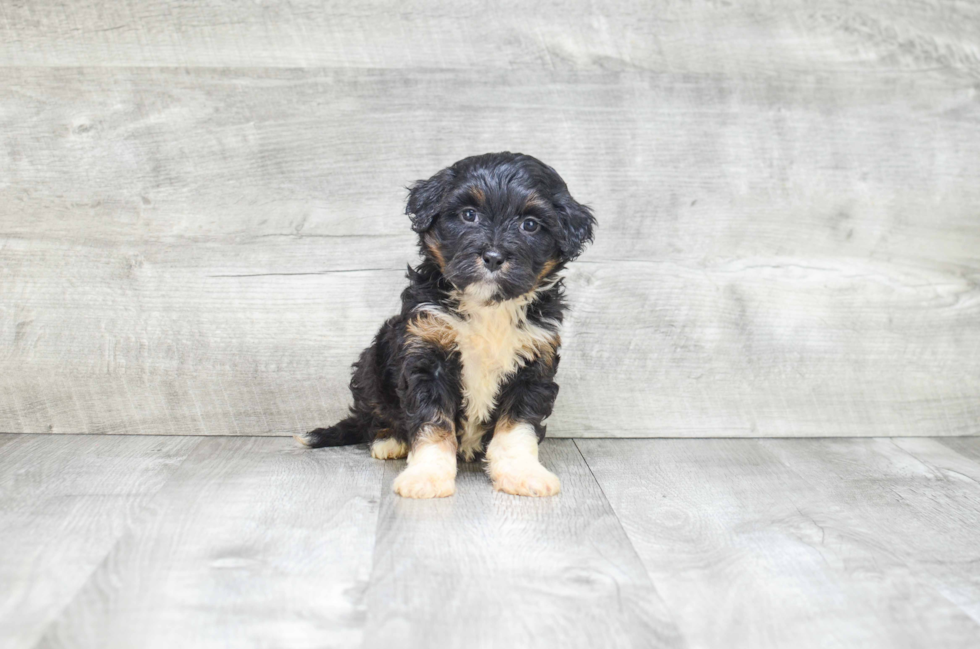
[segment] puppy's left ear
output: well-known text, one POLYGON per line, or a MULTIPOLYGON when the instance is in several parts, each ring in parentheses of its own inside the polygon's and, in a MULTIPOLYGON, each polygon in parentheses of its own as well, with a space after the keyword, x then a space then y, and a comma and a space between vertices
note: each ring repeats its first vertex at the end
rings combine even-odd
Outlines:
POLYGON ((428 229, 439 212, 440 204, 450 189, 455 173, 451 167, 442 170, 427 180, 420 180, 413 184, 410 190, 405 212, 412 220, 412 228, 416 233, 421 233, 428 229))
POLYGON ((571 261, 581 253, 585 245, 593 241, 596 220, 590 208, 575 201, 565 189, 553 196, 553 202, 559 215, 559 223, 561 231, 558 238, 559 247, 562 254, 562 261, 571 261))

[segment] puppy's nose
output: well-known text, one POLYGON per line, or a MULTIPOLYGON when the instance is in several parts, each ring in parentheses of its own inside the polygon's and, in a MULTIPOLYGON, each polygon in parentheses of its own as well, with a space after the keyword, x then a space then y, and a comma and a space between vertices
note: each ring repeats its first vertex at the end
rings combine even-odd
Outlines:
POLYGON ((491 272, 496 272, 504 262, 504 257, 498 250, 490 249, 483 253, 482 257, 486 267, 491 272))

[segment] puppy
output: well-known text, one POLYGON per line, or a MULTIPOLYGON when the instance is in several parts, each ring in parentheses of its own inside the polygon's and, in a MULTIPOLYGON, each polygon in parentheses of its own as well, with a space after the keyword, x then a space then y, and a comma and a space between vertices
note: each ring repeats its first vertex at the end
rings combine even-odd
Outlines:
POLYGON ((572 199, 562 178, 551 167, 528 155, 504 152, 466 158, 411 186, 406 211, 418 236, 422 263, 408 270, 409 285, 402 293, 401 313, 387 321, 355 364, 350 386, 354 404, 348 417, 330 428, 319 428, 296 438, 303 444, 313 448, 369 442, 372 456, 379 459, 408 458, 407 467, 394 481, 394 492, 409 498, 445 497, 454 494, 458 456, 468 461, 483 455, 494 489, 521 496, 552 496, 560 491, 559 479, 539 463, 537 450, 559 389, 554 380, 559 361, 559 331, 565 309, 561 271, 592 240, 595 220, 590 209, 572 199))

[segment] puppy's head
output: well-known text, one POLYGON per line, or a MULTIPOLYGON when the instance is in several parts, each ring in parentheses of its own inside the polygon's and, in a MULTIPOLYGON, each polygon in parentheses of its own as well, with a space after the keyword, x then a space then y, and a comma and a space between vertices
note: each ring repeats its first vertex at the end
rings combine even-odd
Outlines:
POLYGON ((411 187, 406 212, 411 217, 413 230, 419 233, 422 253, 440 267, 445 277, 455 288, 484 302, 507 300, 529 293, 580 253, 585 244, 592 240, 595 220, 589 208, 578 203, 571 196, 564 181, 551 167, 530 156, 506 152, 487 154, 466 158, 411 187))

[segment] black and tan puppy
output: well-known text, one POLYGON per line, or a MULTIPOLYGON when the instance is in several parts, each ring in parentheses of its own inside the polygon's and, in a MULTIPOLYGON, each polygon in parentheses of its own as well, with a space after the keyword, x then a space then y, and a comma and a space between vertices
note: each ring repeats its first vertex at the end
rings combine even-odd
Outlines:
POLYGON ((403 497, 427 498, 454 494, 457 455, 468 461, 484 454, 494 488, 516 495, 547 496, 560 492, 560 480, 538 462, 538 444, 545 434, 544 419, 550 415, 559 388, 554 379, 559 361, 559 331, 565 308, 561 271, 592 240, 595 221, 590 209, 576 202, 555 170, 531 156, 504 152, 466 158, 412 186, 406 210, 419 237, 422 262, 408 272, 409 286, 402 292, 402 313, 388 320, 356 363, 350 385, 354 402, 349 417, 329 428, 319 428, 297 438, 308 447, 323 447, 370 442, 372 456, 381 459, 408 457, 408 467, 395 479, 394 490, 403 497))

